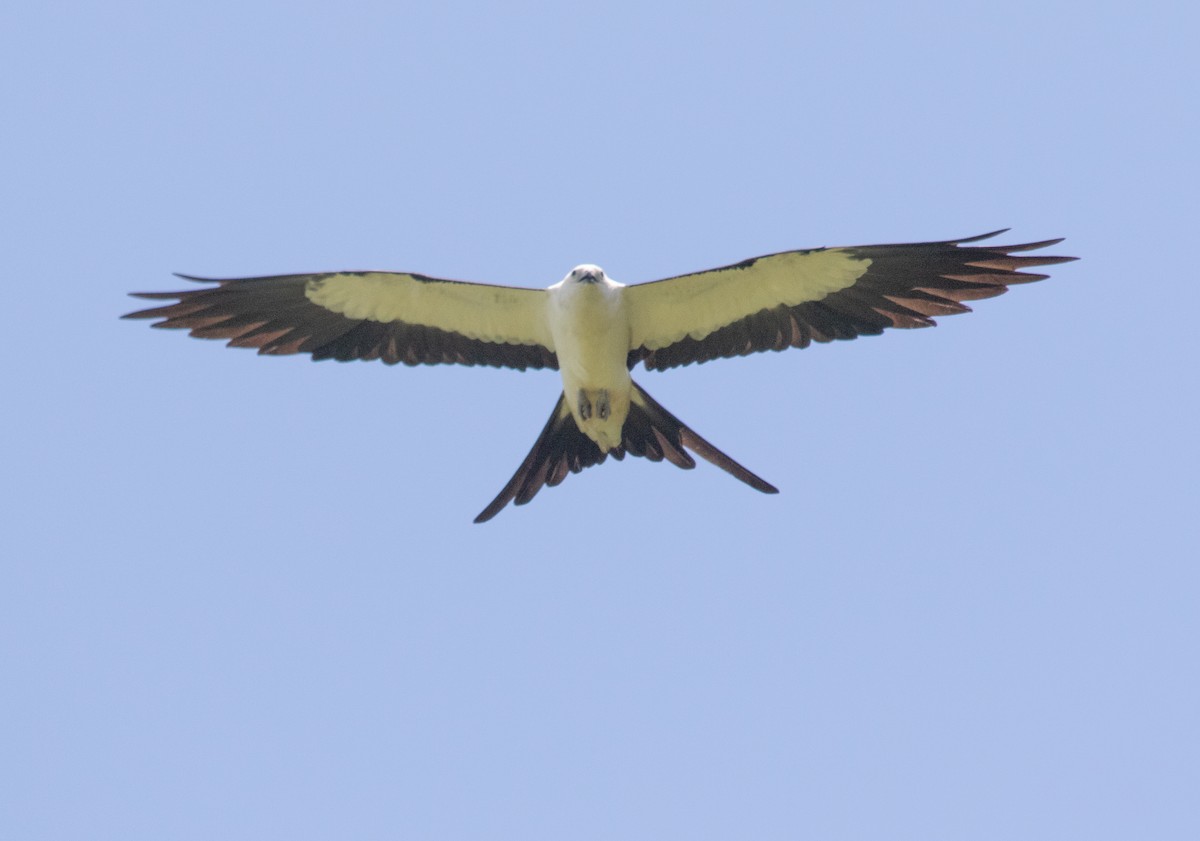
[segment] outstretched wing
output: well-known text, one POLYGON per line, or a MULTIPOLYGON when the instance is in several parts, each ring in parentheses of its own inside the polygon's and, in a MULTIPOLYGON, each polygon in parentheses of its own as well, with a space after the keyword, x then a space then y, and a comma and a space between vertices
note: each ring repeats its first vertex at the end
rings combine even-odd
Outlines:
POLYGON ((732 356, 878 334, 888 327, 913 328, 935 325, 932 317, 971 311, 961 302, 1000 295, 1011 284, 1042 280, 1048 275, 1024 272, 1025 268, 1067 262, 1077 258, 1045 255, 1012 256, 1057 244, 1061 239, 1007 246, 968 245, 1004 232, 998 231, 966 239, 923 243, 813 249, 772 254, 725 267, 628 287, 626 293, 632 324, 630 367, 642 360, 648 369, 661 369, 732 356))
POLYGON ((130 313, 125 318, 163 319, 153 326, 187 329, 196 337, 228 340, 230 346, 257 348, 260 354, 310 353, 313 359, 382 359, 385 363, 426 364, 451 363, 518 368, 557 368, 557 359, 545 316, 545 291, 430 278, 412 273, 344 272, 216 280, 179 275, 187 280, 218 284, 207 288, 167 293, 134 293, 138 298, 173 299, 174 303, 130 313))

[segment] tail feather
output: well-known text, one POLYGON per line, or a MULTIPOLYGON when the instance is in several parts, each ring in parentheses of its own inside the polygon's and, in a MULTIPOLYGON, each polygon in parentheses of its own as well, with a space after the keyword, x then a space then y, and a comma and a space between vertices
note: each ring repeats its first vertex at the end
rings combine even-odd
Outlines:
POLYGON ((570 473, 578 473, 587 468, 604 462, 609 454, 619 461, 627 454, 657 462, 665 460, 683 469, 695 468, 696 463, 688 449, 759 491, 766 493, 778 493, 777 489, 733 460, 680 421, 634 382, 630 412, 622 430, 622 444, 605 453, 577 426, 566 402, 565 395, 561 395, 552 414, 523 462, 499 494, 475 519, 476 523, 486 522, 497 514, 510 502, 519 505, 527 504, 543 486, 557 487, 570 473))
MULTIPOLYGON (((778 493, 778 489, 735 461, 682 422, 663 407, 635 383, 633 403, 640 408, 650 420, 654 434, 665 447, 669 444, 687 463, 682 463, 667 455, 669 460, 681 467, 690 468, 696 463, 683 449, 686 448, 743 482, 761 492, 771 494, 778 493)), ((627 420, 626 431, 630 427, 627 420)))

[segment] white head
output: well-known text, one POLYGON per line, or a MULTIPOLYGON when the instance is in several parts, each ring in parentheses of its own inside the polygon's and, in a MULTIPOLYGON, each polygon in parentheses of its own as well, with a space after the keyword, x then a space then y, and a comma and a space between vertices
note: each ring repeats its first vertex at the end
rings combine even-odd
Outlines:
POLYGON ((576 267, 563 279, 567 283, 604 283, 606 279, 604 272, 600 267, 592 264, 584 264, 576 267))

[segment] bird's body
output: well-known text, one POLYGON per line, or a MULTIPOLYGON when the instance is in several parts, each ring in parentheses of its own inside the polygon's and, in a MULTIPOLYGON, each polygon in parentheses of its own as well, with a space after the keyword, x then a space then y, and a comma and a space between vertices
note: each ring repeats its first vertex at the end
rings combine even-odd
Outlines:
POLYGON ((605 453, 620 445, 622 429, 628 416, 633 383, 627 363, 630 338, 630 316, 624 285, 611 280, 595 265, 583 265, 574 269, 564 279, 547 290, 547 309, 548 331, 552 337, 568 406, 578 428, 605 453))
POLYGON ((1008 285, 1044 279, 1025 268, 1066 262, 1076 258, 1019 254, 1056 244, 1059 240, 991 247, 972 244, 996 233, 970 239, 781 252, 715 269, 629 286, 612 281, 597 265, 580 265, 551 287, 541 290, 452 281, 406 272, 341 272, 218 280, 215 287, 172 293, 136 293, 141 297, 174 302, 129 314, 132 318, 161 318, 154 326, 189 329, 195 337, 228 339, 230 346, 255 347, 262 354, 308 353, 315 359, 380 359, 386 363, 491 365, 515 368, 559 368, 563 391, 543 431, 512 479, 475 521, 488 520, 510 502, 525 504, 544 486, 557 486, 570 473, 627 454, 693 468, 689 449, 759 491, 775 494, 775 488, 721 452, 657 403, 630 376, 636 363, 653 370, 879 333, 886 329, 933 326, 933 317, 970 311, 962 302, 1002 294, 1008 285))

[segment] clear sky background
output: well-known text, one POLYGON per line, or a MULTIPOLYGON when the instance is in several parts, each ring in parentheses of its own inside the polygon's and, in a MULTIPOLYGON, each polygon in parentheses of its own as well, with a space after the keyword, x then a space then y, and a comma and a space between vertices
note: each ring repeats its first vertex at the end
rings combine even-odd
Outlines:
POLYGON ((0 837, 15 839, 873 839, 1200 838, 1200 605, 1196 351, 1200 24, 1192 3, 444 4, 218 2, 31 4, 4 12, 2 64, 4 300, 0 562, 0 837), (1009 242, 1067 236, 1054 251, 1083 258, 935 328, 635 376, 663 404, 783 493, 763 497, 703 462, 692 472, 632 459, 590 470, 479 527, 471 522, 525 456, 559 394, 557 374, 265 358, 123 320, 129 291, 180 289, 171 272, 231 276, 372 267, 543 288, 585 261, 630 284, 791 248, 953 238, 1010 226, 1009 242))

